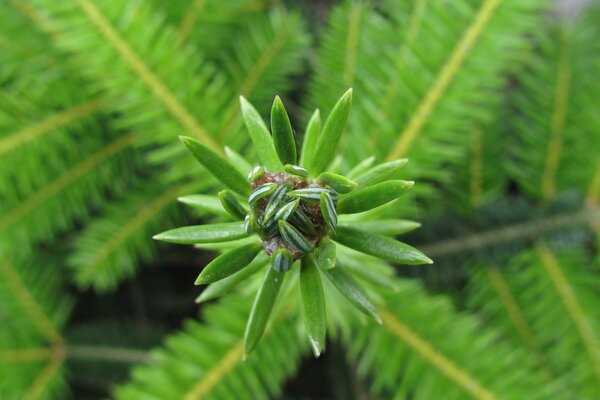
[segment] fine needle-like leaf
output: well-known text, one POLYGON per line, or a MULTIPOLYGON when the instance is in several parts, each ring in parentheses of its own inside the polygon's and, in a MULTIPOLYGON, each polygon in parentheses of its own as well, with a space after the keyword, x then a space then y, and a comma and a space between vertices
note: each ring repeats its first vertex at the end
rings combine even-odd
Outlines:
POLYGON ((279 96, 276 96, 271 111, 271 128, 275 149, 282 164, 296 164, 296 147, 293 130, 286 110, 279 96))
POLYGON ((355 179, 355 180, 359 187, 363 187, 376 184, 387 180, 395 178, 400 168, 408 162, 408 159, 400 159, 383 163, 369 169, 355 179))
POLYGON ((292 266, 294 261, 291 253, 286 249, 281 248, 272 253, 270 260, 272 268, 278 272, 287 272, 292 266))
POLYGON ((349 179, 353 179, 365 173, 371 166, 375 160, 375 156, 371 156, 363 160, 353 167, 346 175, 349 179))
POLYGON ((224 150, 228 160, 243 176, 248 173, 252 167, 248 161, 240 154, 234 150, 227 146, 224 146, 224 150))
POLYGON ((434 262, 420 251, 404 243, 395 240, 391 238, 352 228, 345 226, 338 226, 332 236, 333 240, 341 244, 354 249, 363 253, 401 264, 412 265, 431 264, 434 262))
POLYGON ((261 243, 252 243, 229 251, 212 260, 202 271, 195 282, 195 285, 206 284, 215 282, 225 278, 239 271, 250 264, 262 248, 261 243))
POLYGON ((307 126, 303 141, 299 164, 303 167, 309 170, 310 168, 309 162, 312 161, 316 147, 317 141, 321 132, 321 127, 320 110, 315 110, 308 123, 307 126))
POLYGON ((267 258, 266 253, 260 253, 248 266, 225 278, 210 284, 204 288, 201 294, 197 297, 196 302, 197 303, 205 302, 220 297, 234 289, 236 286, 264 268, 267 263, 267 258))
POLYGON ((240 203, 236 197, 232 193, 227 190, 224 190, 218 193, 219 198, 224 209, 235 219, 240 220, 244 220, 248 212, 240 203))
POLYGON ((337 146, 347 122, 349 116, 352 100, 352 89, 349 89, 338 101, 326 120, 321 134, 317 142, 308 170, 313 176, 317 176, 326 169, 335 157, 337 146))
POLYGON ((283 220, 278 221, 279 230, 282 239, 284 243, 288 246, 297 250, 301 252, 307 253, 311 251, 312 246, 309 240, 297 229, 288 222, 283 220))
POLYGON ((254 106, 250 103, 242 96, 240 96, 240 101, 244 122, 259 157, 263 165, 271 172, 278 172, 282 170, 283 166, 276 152, 272 138, 264 121, 254 106))
POLYGON ((194 194, 192 195, 187 195, 178 197, 177 201, 210 214, 215 215, 228 217, 231 215, 225 210, 224 210, 221 202, 218 196, 206 195, 194 194))
POLYGON ((326 319, 325 302, 320 274, 314 259, 311 255, 307 255, 301 260, 300 283, 302 305, 302 310, 305 326, 314 355, 318 358, 325 346, 326 330, 326 319))
POLYGON ((320 196, 320 210, 323 218, 330 230, 334 230, 337 225, 337 214, 334 202, 328 192, 322 192, 320 196))
POLYGON ((223 242, 236 240, 244 238, 248 236, 244 228, 243 222, 234 222, 230 223, 224 223, 204 225, 181 227, 163 232, 154 236, 153 239, 171 243, 182 244, 213 243, 223 242))
POLYGON ((349 193, 357 187, 357 183, 346 177, 341 175, 328 172, 324 172, 316 179, 319 181, 324 183, 328 185, 332 188, 337 192, 341 194, 349 193))
POLYGON ((335 268, 324 270, 324 274, 343 295, 355 306, 361 311, 368 315, 372 316, 378 323, 382 322, 375 306, 363 290, 345 270, 342 266, 338 265, 335 268))
POLYGON ((398 198, 403 193, 414 185, 413 181, 392 180, 383 182, 357 190, 340 198, 337 207, 337 211, 341 214, 350 214, 363 212, 383 205, 398 198))
POLYGON ((327 238, 323 238, 316 249, 315 254, 315 260, 318 266, 322 269, 327 270, 335 267, 337 255, 336 246, 334 242, 327 238))
POLYGON ((182 141, 197 160, 220 181, 226 186, 237 193, 243 196, 248 196, 250 193, 250 188, 248 182, 245 177, 226 160, 209 148, 194 138, 180 136, 180 140, 182 141))
POLYGON ((244 353, 249 354, 254 348, 262 336, 270 316, 282 283, 286 274, 275 271, 273 268, 269 267, 262 281, 252 307, 247 324, 244 337, 244 353))
POLYGON ((407 220, 376 220, 374 221, 340 221, 338 225, 362 230, 386 236, 395 236, 407 233, 420 227, 422 225, 418 222, 407 220))

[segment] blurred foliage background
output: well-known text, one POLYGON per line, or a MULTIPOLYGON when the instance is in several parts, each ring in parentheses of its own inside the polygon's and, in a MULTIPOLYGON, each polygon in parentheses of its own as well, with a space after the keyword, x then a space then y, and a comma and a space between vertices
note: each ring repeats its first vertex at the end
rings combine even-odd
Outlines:
POLYGON ((122 398, 127 399, 390 399, 600 398, 600 264, 597 239, 600 226, 600 5, 597 0, 391 0, 367 1, 184 0, 3 0, 0 4, 0 399, 122 398), (327 300, 334 340, 318 361, 309 354, 295 310, 279 318, 248 361, 241 361, 241 337, 256 282, 250 282, 223 299, 198 308, 193 280, 213 253, 153 242, 151 235, 175 226, 207 221, 201 208, 191 213, 175 200, 184 193, 213 193, 217 183, 190 158, 176 139, 180 133, 227 146, 230 156, 250 151, 241 122, 237 96, 247 96, 266 116, 275 93, 283 98, 299 134, 314 107, 326 114, 347 87, 354 87, 354 107, 341 149, 340 169, 347 170, 363 159, 410 157, 404 177, 418 181, 412 196, 399 200, 389 212, 422 222, 422 228, 402 238, 436 260, 432 267, 391 267, 362 256, 347 262, 379 302, 384 325, 374 325, 345 309, 334 297, 327 300))

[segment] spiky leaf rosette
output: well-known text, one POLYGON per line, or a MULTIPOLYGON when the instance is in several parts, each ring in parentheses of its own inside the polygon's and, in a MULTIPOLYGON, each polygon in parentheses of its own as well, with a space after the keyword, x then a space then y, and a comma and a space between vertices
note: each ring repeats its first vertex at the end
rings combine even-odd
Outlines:
POLYGON ((390 237, 401 232, 404 221, 381 221, 387 225, 397 224, 400 228, 380 231, 377 221, 368 221, 371 214, 363 212, 391 203, 412 186, 413 182, 392 180, 388 166, 402 166, 405 160, 372 166, 362 163, 348 173, 352 178, 327 170, 334 162, 337 146, 347 122, 352 102, 351 88, 339 100, 321 127, 319 112, 315 113, 308 126, 300 154, 293 128, 282 100, 276 96, 272 109, 270 130, 253 105, 241 97, 241 111, 261 164, 250 169, 246 178, 240 172, 239 164, 253 165, 248 161, 240 163, 239 155, 230 161, 196 139, 185 137, 180 138, 196 159, 226 187, 215 200, 235 222, 182 227, 155 235, 155 239, 173 243, 203 245, 221 243, 223 254, 208 264, 197 279, 196 284, 210 284, 197 301, 202 301, 220 296, 261 269, 265 271, 248 320, 244 341, 245 354, 253 349, 263 334, 287 271, 299 270, 299 281, 302 313, 310 343, 316 356, 324 349, 326 334, 326 314, 322 275, 353 304, 361 311, 380 321, 376 308, 363 290, 346 270, 338 255, 351 249, 398 264, 415 265, 433 263, 422 252, 390 237), (266 262, 265 252, 271 263, 266 262))

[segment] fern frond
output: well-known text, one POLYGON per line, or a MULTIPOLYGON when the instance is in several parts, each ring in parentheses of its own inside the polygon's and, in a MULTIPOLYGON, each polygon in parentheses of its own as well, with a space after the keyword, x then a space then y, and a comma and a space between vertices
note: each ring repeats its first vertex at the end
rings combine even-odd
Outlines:
POLYGON ((535 42, 539 52, 532 53, 517 77, 517 88, 511 96, 516 115, 510 121, 510 127, 515 133, 511 138, 512 157, 507 160, 507 166, 512 176, 527 193, 539 199, 550 199, 560 191, 576 189, 583 193, 589 187, 598 168, 597 152, 587 151, 600 146, 600 117, 594 108, 592 98, 600 89, 597 79, 597 64, 588 61, 600 58, 600 47, 598 43, 600 32, 595 17, 599 13, 586 10, 590 15, 577 22, 560 21, 537 34, 535 42))
POLYGON ((176 183, 159 190, 161 195, 149 201, 147 199, 152 196, 144 186, 132 191, 129 195, 109 205, 102 217, 91 222, 74 242, 74 249, 67 262, 75 283, 82 288, 93 286, 96 291, 105 291, 113 288, 122 280, 133 275, 137 269, 140 261, 151 259, 156 250, 155 242, 150 239, 155 233, 166 226, 171 226, 174 221, 181 219, 181 212, 177 212, 176 197, 189 193, 193 186, 188 183, 176 183))
POLYGON ((427 281, 428 286, 444 291, 460 288, 469 277, 469 271, 461 266, 484 259, 490 262, 502 264, 528 247, 531 242, 541 238, 564 247, 574 247, 583 245, 592 239, 592 229, 600 220, 600 213, 597 209, 585 207, 580 196, 564 195, 558 197, 541 209, 525 199, 517 197, 500 199, 481 206, 469 223, 465 224, 463 214, 446 212, 444 216, 423 221, 422 228, 408 234, 407 241, 416 245, 434 259, 436 263, 421 274, 427 281))
POLYGON ((167 338, 165 347, 152 352, 155 364, 151 366, 141 366, 134 369, 132 382, 116 389, 116 397, 121 399, 173 398, 196 399, 228 398, 245 399, 272 398, 280 393, 283 379, 294 372, 302 355, 307 349, 298 336, 294 318, 284 315, 273 323, 277 325, 268 334, 268 343, 261 342, 247 360, 242 361, 243 346, 242 339, 250 304, 247 297, 230 296, 219 303, 204 309, 204 323, 188 320, 183 331, 167 338))
POLYGON ((454 169, 455 173, 451 184, 443 185, 443 193, 439 196, 447 201, 447 206, 458 209, 465 215, 472 216, 477 215, 477 209, 501 196, 508 186, 509 176, 505 168, 501 168, 509 150, 505 140, 507 120, 511 118, 509 114, 504 108, 502 103, 505 99, 506 95, 499 95, 498 101, 493 112, 495 115, 483 124, 474 124, 469 128, 465 140, 468 147, 466 151, 456 163, 454 169))
POLYGON ((440 181, 448 177, 441 166, 458 160, 469 148, 466 138, 474 124, 487 122, 497 104, 493 94, 503 85, 502 74, 511 63, 511 57, 526 45, 525 34, 535 27, 541 2, 535 0, 515 3, 486 0, 454 2, 450 4, 435 2, 412 2, 414 18, 389 22, 360 2, 335 10, 332 15, 329 28, 324 35, 316 74, 310 84, 310 105, 318 104, 332 105, 335 94, 349 81, 339 71, 356 71, 361 78, 356 80, 353 85, 357 93, 364 94, 354 107, 347 139, 342 145, 353 163, 374 154, 387 158, 410 157, 418 171, 409 166, 406 172, 413 176, 440 181), (362 15, 359 25, 348 23, 357 15, 362 15), (379 46, 370 46, 375 40, 379 46), (356 26, 357 32, 348 29, 356 26), (344 48, 338 43, 347 43, 344 48))
POLYGON ((233 41, 236 36, 236 32, 246 21, 265 11, 268 5, 269 0, 234 0, 224 3, 217 0, 196 0, 192 1, 176 0, 167 4, 161 1, 154 1, 156 7, 166 14, 168 22, 177 30, 177 39, 179 43, 189 42, 212 60, 218 57, 223 48, 233 41))
POLYGON ((468 397, 479 399, 512 398, 551 398, 556 388, 546 382, 527 353, 518 348, 512 348, 500 340, 496 332, 490 329, 483 332, 474 317, 458 314, 446 298, 427 296, 417 284, 401 280, 398 293, 388 296, 386 306, 380 309, 384 325, 355 326, 353 334, 345 339, 358 361, 359 373, 371 379, 373 390, 388 398, 403 398, 407 396, 427 398, 462 399, 468 397))
MULTIPOLYGON (((304 53, 309 42, 304 21, 297 13, 275 8, 266 14, 252 18, 245 18, 245 23, 235 31, 236 39, 232 41, 231 48, 220 49, 216 62, 223 66, 228 81, 232 83, 235 93, 224 111, 224 122, 217 135, 228 142, 244 136, 240 132, 241 124, 238 96, 241 95, 248 98, 263 112, 269 110, 274 93, 286 94, 295 86, 290 78, 300 73, 303 66, 304 53)), ((239 138, 235 143, 238 148, 240 144, 239 138)))
MULTIPOLYGON (((33 239, 47 239, 53 236, 56 232, 71 226, 75 216, 85 216, 89 211, 90 204, 99 204, 103 196, 102 187, 98 187, 100 179, 95 178, 108 175, 113 178, 116 173, 113 169, 119 165, 119 160, 115 163, 112 159, 131 146, 135 134, 128 134, 109 142, 102 148, 84 158, 64 172, 29 196, 4 211, 0 217, 0 229, 5 230, 12 233, 12 239, 26 238, 33 239), (66 202, 70 207, 64 207, 66 202)), ((119 187, 115 184, 116 178, 110 182, 112 188, 119 187)), ((23 239, 23 243, 33 243, 23 239)))
POLYGON ((4 39, 18 42, 19 46, 10 47, 0 55, 6 79, 0 98, 0 123, 2 134, 0 138, 0 197, 2 201, 0 212, 0 229, 10 233, 9 238, 19 245, 22 251, 42 240, 49 240, 74 225, 75 221, 82 222, 88 218, 91 211, 101 206, 106 197, 106 192, 109 187, 117 194, 126 184, 138 165, 138 161, 132 148, 133 136, 109 128, 108 117, 101 112, 104 105, 103 97, 89 88, 88 83, 70 65, 59 62, 62 54, 53 47, 48 37, 37 31, 30 21, 8 4, 2 4, 0 36, 4 39), (32 26, 24 31, 23 26, 32 26))
POLYGON ((505 269, 491 266, 476 268, 474 279, 469 285, 469 307, 485 315, 486 325, 502 330, 513 343, 527 348, 537 359, 540 365, 550 377, 562 380, 571 393, 581 397, 593 397, 600 387, 600 312, 600 303, 597 296, 600 285, 600 278, 591 260, 580 251, 562 251, 556 254, 543 244, 534 251, 527 251, 514 258, 505 269))
POLYGON ((122 126, 134 126, 150 140, 155 142, 162 134, 171 141, 182 130, 200 138, 219 152, 219 147, 210 133, 213 129, 204 121, 200 122, 197 113, 209 113, 219 106, 218 92, 214 89, 222 83, 208 84, 214 76, 214 70, 205 64, 188 47, 176 48, 171 45, 174 34, 170 29, 163 29, 163 22, 148 5, 141 2, 125 4, 110 3, 98 4, 84 0, 68 4, 57 5, 56 3, 35 0, 30 2, 36 9, 46 12, 51 16, 60 33, 56 39, 57 44, 71 55, 73 64, 82 67, 93 81, 100 78, 102 82, 110 83, 107 102, 107 106, 123 111, 122 126), (202 101, 207 98, 196 96, 201 89, 213 96, 210 106, 202 101), (119 19, 122 15, 135 15, 135 18, 119 19), (106 71, 111 71, 110 76, 106 76, 106 71))
POLYGON ((66 390, 62 369, 64 357, 64 342, 61 331, 69 314, 72 301, 65 295, 57 265, 45 257, 24 258, 4 251, 0 255, 0 344, 0 396, 7 399, 28 398, 54 398, 62 396, 66 390))
MULTIPOLYGON (((237 105, 232 107, 238 88, 216 72, 213 67, 200 60, 190 47, 177 48, 171 45, 175 35, 147 4, 138 3, 126 5, 114 3, 97 5, 85 0, 78 2, 76 6, 36 0, 32 2, 39 10, 47 10, 61 33, 56 39, 60 46, 72 55, 74 65, 84 65, 89 76, 109 84, 106 107, 119 112, 118 126, 131 128, 142 133, 137 137, 141 143, 151 145, 152 151, 148 153, 148 161, 159 164, 169 163, 173 175, 186 180, 191 174, 187 157, 180 157, 183 148, 172 139, 179 133, 188 132, 202 138, 218 134, 220 140, 239 126, 237 105), (135 18, 122 20, 120 16, 135 12, 135 18), (228 118, 223 117, 223 109, 231 111, 228 118), (149 50, 144 43, 154 43, 149 50)), ((252 94, 255 85, 260 83, 275 64, 286 66, 273 74, 278 83, 301 63, 296 55, 306 45, 302 36, 290 36, 282 43, 277 42, 279 30, 290 27, 302 29, 296 15, 272 12, 267 22, 261 23, 257 29, 257 45, 244 62, 248 68, 246 81, 253 83, 246 88, 252 94)), ((88 260, 100 259, 104 268, 109 265, 113 252, 127 254, 127 273, 115 274, 107 287, 117 282, 116 278, 128 275, 137 260, 135 248, 140 255, 149 249, 139 240, 133 240, 138 232, 149 233, 154 227, 152 215, 147 213, 142 218, 136 213, 129 213, 131 221, 123 224, 123 212, 109 217, 109 226, 132 226, 130 234, 123 234, 118 244, 108 230, 94 228, 91 241, 116 243, 106 254, 99 254, 97 249, 106 246, 92 247, 83 244, 72 264, 85 269, 88 260)), ((153 198, 139 199, 142 203, 157 204, 167 208, 171 201, 162 201, 162 193, 157 193, 153 198)), ((83 285, 90 284, 94 273, 85 278, 75 278, 83 285)), ((238 147, 245 142, 244 135, 233 135, 238 147)), ((209 139, 220 152, 216 139, 209 139)), ((146 206, 133 206, 130 202, 129 210, 146 206)), ((163 208, 152 208, 159 214, 163 208)))

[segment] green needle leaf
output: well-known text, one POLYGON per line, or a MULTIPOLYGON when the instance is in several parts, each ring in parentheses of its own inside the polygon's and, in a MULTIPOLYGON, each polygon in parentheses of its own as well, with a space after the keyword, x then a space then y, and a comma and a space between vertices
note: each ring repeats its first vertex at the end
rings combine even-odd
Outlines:
POLYGON ((418 222, 407 220, 378 220, 376 221, 340 221, 339 225, 362 230, 386 236, 395 236, 407 233, 420 227, 422 225, 418 222))
POLYGON ((266 197, 275 191, 279 186, 275 183, 266 183, 260 186, 259 186, 253 191, 248 200, 249 205, 252 207, 261 199, 266 197))
POLYGON ((336 246, 334 242, 328 239, 324 238, 316 249, 315 254, 315 260, 317 264, 321 269, 326 270, 333 268, 336 264, 336 257, 337 259, 336 250, 336 246))
POLYGON ((235 192, 244 196, 248 196, 250 192, 250 187, 245 177, 234 167, 226 160, 203 144, 194 138, 179 136, 180 140, 182 141, 197 160, 220 181, 226 186, 235 192))
POLYGON ((270 172, 280 172, 283 166, 276 152, 272 138, 266 125, 257 110, 242 96, 240 96, 240 100, 241 108, 245 125, 249 133, 255 148, 262 163, 270 172))
POLYGON ((301 252, 307 253, 312 250, 312 245, 308 239, 299 231, 294 227, 286 221, 281 220, 277 222, 279 226, 279 231, 284 242, 289 246, 301 252))
POLYGON ((325 347, 326 329, 326 317, 325 302, 321 280, 319 271, 312 256, 308 255, 301 260, 300 285, 302 310, 305 325, 313 352, 317 358, 325 347))
POLYGON ((374 234, 345 226, 338 226, 332 239, 341 244, 366 254, 378 257, 383 259, 401 264, 412 265, 427 264, 431 264, 434 262, 420 251, 404 243, 395 240, 391 238, 374 234))
POLYGON ((253 214, 249 214, 244 218, 243 227, 244 229, 247 234, 250 235, 254 234, 257 230, 258 226, 258 224, 254 215, 253 214))
POLYGON ((232 193, 227 190, 224 190, 218 193, 219 198, 224 209, 234 218, 238 220, 244 220, 248 212, 240 203, 236 197, 232 193))
POLYGON ((222 296, 235 288, 239 284, 265 267, 267 263, 266 253, 260 253, 248 266, 229 276, 206 286, 200 295, 196 299, 196 303, 200 303, 215 299, 222 296))
POLYGON ((359 176, 365 173, 371 166, 375 160, 375 156, 372 156, 365 159, 360 162, 347 173, 346 176, 351 179, 354 179, 359 176))
POLYGON ((272 268, 278 272, 287 272, 292 266, 294 261, 292 254, 288 250, 284 249, 279 249, 272 253, 270 260, 272 268))
POLYGON ((200 195, 187 195, 176 198, 178 201, 189 206, 196 208, 203 211, 214 215, 223 216, 229 217, 230 215, 223 208, 220 200, 218 196, 200 195))
POLYGON ((266 221, 270 219, 275 213, 279 208, 282 204, 284 199, 286 198, 286 194, 291 188, 291 184, 286 183, 276 187, 278 188, 274 191, 265 208, 264 213, 263 219, 266 221))
POLYGON ((320 112, 317 108, 312 115, 307 125, 306 131, 304 137, 300 158, 299 164, 304 167, 308 170, 310 170, 310 165, 307 165, 313 158, 319 136, 321 132, 321 125, 320 112))
POLYGON ((285 220, 287 221, 297 208, 301 200, 297 199, 293 201, 286 204, 277 210, 274 215, 264 222, 264 231, 266 236, 270 236, 276 232, 278 226, 277 223, 280 220, 285 220))
POLYGON ((323 130, 318 140, 311 160, 308 169, 313 176, 317 176, 324 171, 334 158, 339 140, 347 123, 351 107, 352 99, 352 89, 349 89, 338 101, 329 115, 324 125, 323 130))
POLYGON ((230 223, 225 223, 202 225, 182 227, 166 231, 157 235, 153 236, 153 239, 171 243, 182 244, 213 243, 223 242, 236 240, 244 238, 248 236, 244 228, 243 222, 232 222, 230 223))
POLYGON ((320 202, 321 194, 325 192, 330 195, 332 199, 337 200, 338 196, 333 190, 325 188, 317 187, 308 187, 291 191, 287 193, 289 197, 295 198, 299 198, 303 200, 317 203, 320 202))
POLYGON ((316 232, 312 222, 306 214, 299 209, 296 209, 292 215, 291 214, 290 220, 294 225, 306 233, 313 236, 316 232))
POLYGON ((262 281, 252 307, 247 324, 244 337, 244 353, 249 354, 254 348, 262 336, 268 321, 284 278, 285 274, 280 273, 269 267, 262 281))
POLYGON ((349 193, 357 187, 357 183, 348 178, 347 177, 329 172, 325 172, 320 174, 317 180, 324 183, 328 185, 332 188, 337 192, 341 194, 349 193))
POLYGON ((322 192, 320 196, 320 210, 323 217, 326 223, 330 230, 334 230, 337 225, 337 214, 335 206, 333 200, 328 192, 322 192))
POLYGON ((413 186, 415 182, 409 181, 396 180, 392 181, 387 181, 383 182, 357 190, 340 198, 337 205, 337 211, 341 214, 350 214, 363 212, 380 206, 396 199, 405 191, 413 186))
POLYGON ((261 243, 252 243, 227 252, 219 256, 210 262, 202 271, 195 282, 195 285, 205 284, 215 282, 225 278, 239 271, 250 264, 262 248, 261 243))
POLYGON ((380 325, 382 321, 375 306, 364 291, 354 280, 350 275, 342 266, 339 265, 335 268, 323 271, 325 275, 344 296, 355 306, 361 311, 368 315, 372 316, 380 325))
POLYGON ((243 175, 247 174, 247 173, 252 167, 248 161, 241 155, 229 147, 228 146, 224 146, 225 153, 230 163, 243 175))
POLYGON ((282 164, 296 164, 296 146, 292 127, 286 110, 279 96, 276 96, 272 106, 271 115, 271 128, 275 149, 282 164))
POLYGON ((263 174, 264 174, 265 170, 263 166, 256 166, 248 173, 248 177, 247 177, 249 182, 253 182, 260 178, 263 174))
POLYGON ((301 167, 296 165, 286 164, 284 167, 284 171, 290 174, 298 176, 302 178, 304 178, 308 176, 308 171, 305 169, 301 167))
POLYGON ((408 159, 399 159, 380 164, 370 169, 355 179, 355 180, 359 187, 363 187, 373 185, 385 181, 396 178, 399 170, 408 162, 408 159))

